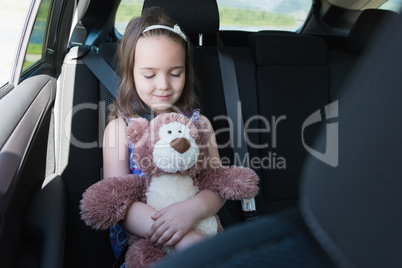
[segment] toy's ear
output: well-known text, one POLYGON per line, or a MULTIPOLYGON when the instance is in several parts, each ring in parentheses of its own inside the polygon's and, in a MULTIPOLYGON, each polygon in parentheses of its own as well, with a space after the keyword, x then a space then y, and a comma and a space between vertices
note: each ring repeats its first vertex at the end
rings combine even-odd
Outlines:
POLYGON ((147 129, 149 125, 149 121, 143 118, 136 118, 132 120, 131 120, 126 128, 126 133, 128 141, 132 143, 136 143, 141 139, 144 134, 145 130, 147 129))
POLYGON ((211 136, 211 130, 212 130, 208 124, 204 119, 200 118, 200 120, 196 122, 193 122, 196 127, 197 127, 198 135, 198 142, 196 143, 200 144, 207 145, 211 136))

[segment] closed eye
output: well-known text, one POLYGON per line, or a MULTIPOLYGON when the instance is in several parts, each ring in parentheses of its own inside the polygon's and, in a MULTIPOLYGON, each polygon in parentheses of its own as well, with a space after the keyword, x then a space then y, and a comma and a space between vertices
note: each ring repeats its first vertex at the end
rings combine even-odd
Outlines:
POLYGON ((156 75, 144 75, 144 76, 146 79, 150 79, 154 77, 156 75))
POLYGON ((172 73, 170 75, 174 77, 180 77, 181 75, 181 73, 176 74, 172 73))

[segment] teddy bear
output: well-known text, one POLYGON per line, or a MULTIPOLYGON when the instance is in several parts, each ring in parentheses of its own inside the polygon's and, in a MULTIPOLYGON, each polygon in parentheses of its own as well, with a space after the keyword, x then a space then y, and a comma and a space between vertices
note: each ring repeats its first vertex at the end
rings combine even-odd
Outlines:
MULTIPOLYGON (((134 161, 145 176, 140 176, 133 174, 117 177, 106 178, 90 186, 84 193, 80 205, 82 218, 86 224, 96 229, 105 230, 115 225, 125 218, 126 212, 132 203, 138 201, 146 203, 156 210, 160 210, 176 202, 184 201, 205 189, 209 189, 225 199, 238 200, 252 198, 258 194, 258 176, 253 170, 245 167, 232 166, 228 167, 213 167, 209 166, 208 144, 211 134, 207 122, 202 119, 194 121, 179 113, 164 113, 149 121, 143 118, 138 118, 131 120, 126 128, 127 139, 134 147, 134 161)), ((167 255, 168 249, 151 244, 149 240, 129 234, 129 246, 125 258, 127 267, 146 267, 160 260, 167 255)), ((211 237, 217 234, 222 228, 217 215, 197 222, 193 229, 205 237, 211 237)))

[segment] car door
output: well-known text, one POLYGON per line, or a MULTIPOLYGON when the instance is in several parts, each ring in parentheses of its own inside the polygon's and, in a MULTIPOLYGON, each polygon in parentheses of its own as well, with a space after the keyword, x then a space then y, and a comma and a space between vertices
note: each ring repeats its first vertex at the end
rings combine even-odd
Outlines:
POLYGON ((0 253, 1 267, 61 267, 63 263, 64 233, 66 219, 65 214, 65 198, 63 180, 55 173, 54 144, 54 130, 53 109, 57 87, 57 78, 60 73, 60 67, 66 50, 71 26, 74 1, 50 0, 33 0, 28 9, 25 22, 22 28, 21 37, 16 47, 16 55, 12 64, 8 81, 0 87, 0 253))

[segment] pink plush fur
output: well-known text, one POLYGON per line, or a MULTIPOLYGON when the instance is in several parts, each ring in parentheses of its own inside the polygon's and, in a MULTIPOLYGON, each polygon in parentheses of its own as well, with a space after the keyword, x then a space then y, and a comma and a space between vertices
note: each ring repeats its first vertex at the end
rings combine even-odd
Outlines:
POLYGON ((160 260, 168 254, 165 251, 159 247, 152 245, 148 239, 141 239, 131 245, 128 250, 125 257, 125 262, 126 260, 125 266, 128 267, 138 268, 147 267, 155 263, 160 260))
MULTIPOLYGON (((103 230, 113 226, 124 218, 128 208, 135 201, 147 202, 145 194, 152 178, 167 173, 157 167, 153 159, 154 144, 160 139, 158 130, 164 125, 174 122, 182 123, 190 129, 190 134, 199 147, 198 161, 189 169, 177 172, 178 175, 193 177, 194 185, 200 190, 209 189, 226 199, 238 200, 253 197, 258 194, 258 177, 255 172, 248 168, 233 166, 229 167, 207 168, 208 154, 208 141, 211 135, 207 123, 203 120, 193 122, 181 114, 173 113, 158 115, 150 122, 140 118, 133 120, 127 128, 127 136, 129 141, 133 143, 135 150, 134 160, 138 166, 147 177, 146 179, 135 175, 107 178, 89 187, 83 195, 81 206, 82 218, 86 224, 94 228, 103 230)), ((126 267, 145 267, 158 261, 166 255, 165 251, 158 247, 150 244, 149 240, 130 236, 129 241, 130 246, 126 255, 126 267)), ((218 219, 218 229, 222 229, 218 219)))
POLYGON ((253 170, 243 167, 232 166, 230 167, 214 168, 210 168, 204 171, 197 176, 194 183, 200 190, 207 189, 212 190, 220 196, 226 199, 236 200, 247 199, 252 198, 257 195, 259 190, 257 185, 258 183, 258 178, 253 170))
POLYGON ((146 140, 146 136, 144 136, 144 131, 148 128, 149 124, 149 123, 146 119, 142 118, 137 118, 137 119, 130 121, 126 130, 127 138, 129 140, 134 143, 138 143, 142 137, 145 141, 146 140))
POLYGON ((105 230, 114 225, 124 218, 128 207, 135 201, 140 200, 144 197, 146 187, 145 184, 145 180, 134 174, 120 177, 113 177, 105 179, 89 187, 84 193, 80 204, 81 212, 81 217, 87 225, 91 226, 96 229, 105 230))

